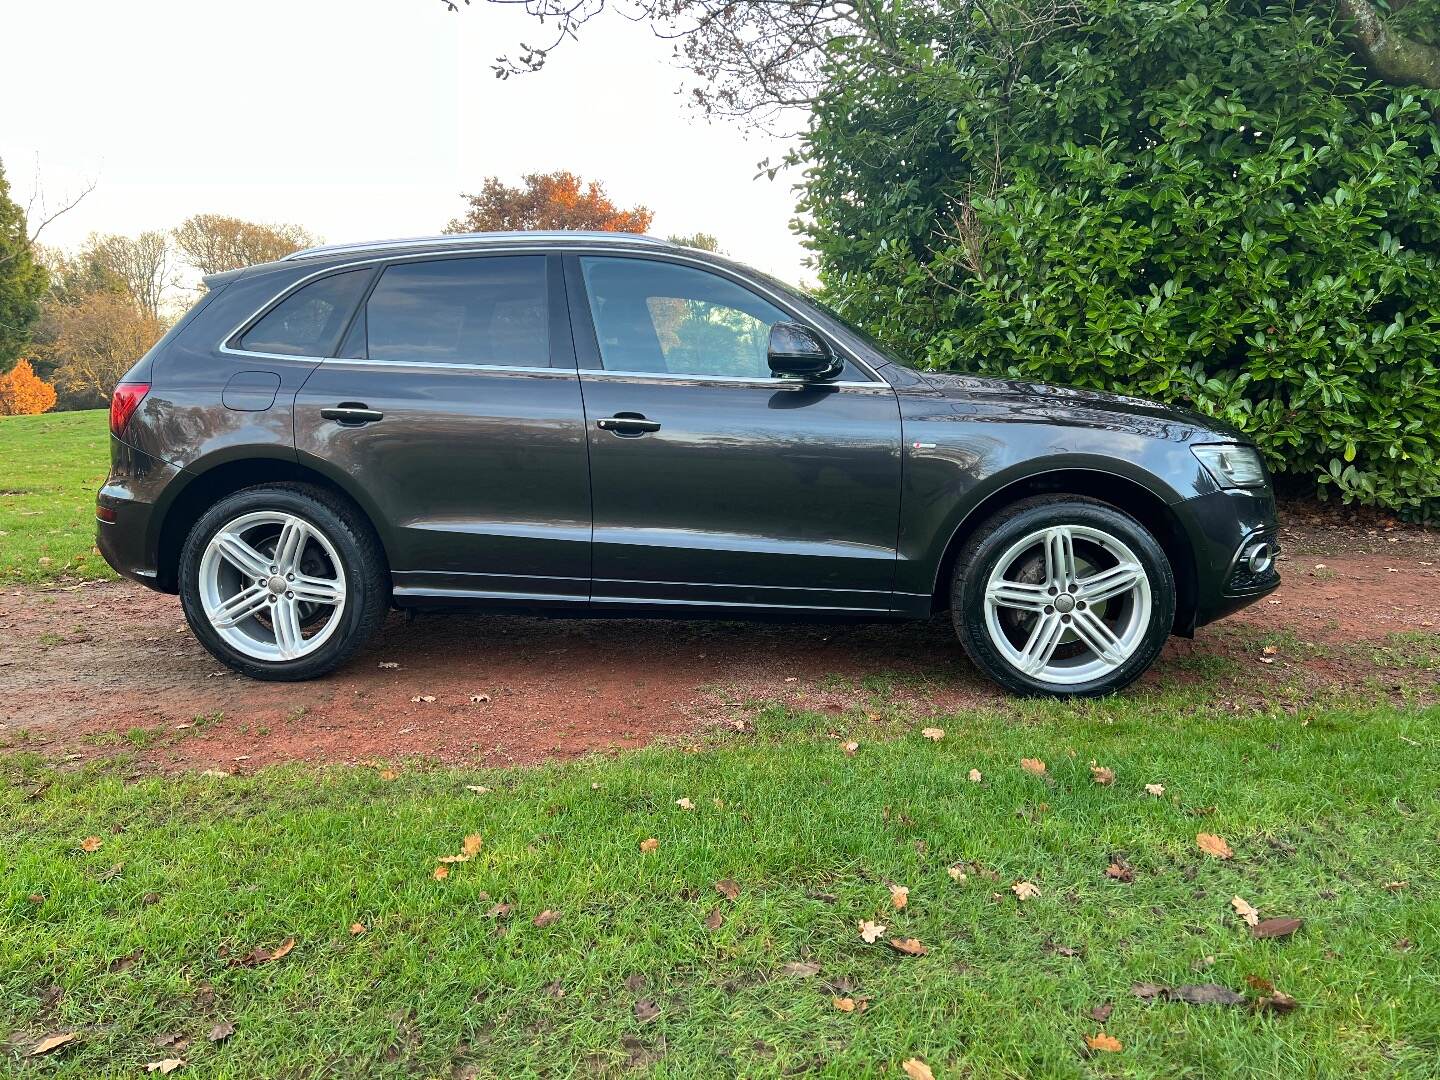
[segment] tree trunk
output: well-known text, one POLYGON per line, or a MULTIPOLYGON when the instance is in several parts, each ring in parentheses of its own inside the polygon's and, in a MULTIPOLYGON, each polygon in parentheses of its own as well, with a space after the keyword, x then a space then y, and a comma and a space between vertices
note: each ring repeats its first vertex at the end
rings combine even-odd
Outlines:
POLYGON ((1440 90, 1440 49, 1392 32, 1370 0, 1336 0, 1337 11, 1350 23, 1348 38, 1359 59, 1376 78, 1392 84, 1421 86, 1440 90))

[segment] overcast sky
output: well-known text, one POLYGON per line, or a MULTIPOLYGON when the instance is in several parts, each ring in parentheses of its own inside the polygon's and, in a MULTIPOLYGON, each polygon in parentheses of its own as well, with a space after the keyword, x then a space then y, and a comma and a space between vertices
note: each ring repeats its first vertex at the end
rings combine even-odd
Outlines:
POLYGON ((706 123, 676 95, 684 75, 669 60, 670 45, 620 18, 597 19, 578 42, 561 46, 542 73, 496 81, 489 62, 521 40, 539 43, 547 34, 518 14, 481 2, 450 15, 439 0, 172 0, 7 2, 0 6, 0 38, 8 44, 0 75, 0 159, 22 206, 30 194, 38 155, 42 187, 52 205, 93 177, 97 190, 41 238, 46 244, 74 247, 91 231, 130 233, 173 226, 194 212, 221 212, 254 220, 299 223, 332 242, 436 233, 463 208, 458 192, 477 189, 487 174, 515 183, 523 173, 564 168, 601 181, 616 202, 654 210, 653 233, 712 232, 731 255, 792 282, 813 277, 801 266, 805 253, 788 227, 795 208, 790 177, 752 179, 758 161, 784 148, 726 122, 706 123))

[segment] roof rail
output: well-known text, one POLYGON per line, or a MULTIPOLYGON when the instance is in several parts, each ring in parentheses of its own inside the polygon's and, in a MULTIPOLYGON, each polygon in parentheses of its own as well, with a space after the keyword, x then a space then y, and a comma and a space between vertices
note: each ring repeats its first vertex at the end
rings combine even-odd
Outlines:
POLYGON ((441 247, 457 245, 482 246, 488 243, 502 244, 529 241, 554 242, 582 241, 635 242, 664 246, 673 246, 669 241, 651 235, 615 232, 568 230, 485 232, 453 234, 316 246, 285 255, 281 261, 292 261, 329 255, 412 247, 441 247))

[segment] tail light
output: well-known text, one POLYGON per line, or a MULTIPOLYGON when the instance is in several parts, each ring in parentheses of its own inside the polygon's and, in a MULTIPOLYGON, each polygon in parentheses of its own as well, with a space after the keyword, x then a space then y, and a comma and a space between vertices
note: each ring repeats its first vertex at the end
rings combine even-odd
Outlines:
POLYGON ((118 437, 122 435, 135 410, 151 388, 149 383, 121 382, 115 388, 110 399, 109 420, 110 430, 113 435, 118 437))

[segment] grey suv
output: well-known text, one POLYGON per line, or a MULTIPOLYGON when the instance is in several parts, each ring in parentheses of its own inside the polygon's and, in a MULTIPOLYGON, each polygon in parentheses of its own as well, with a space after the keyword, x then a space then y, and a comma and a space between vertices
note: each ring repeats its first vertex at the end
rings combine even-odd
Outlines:
POLYGON ((99 548, 119 573, 179 596, 192 631, 219 660, 255 678, 293 680, 328 673, 357 651, 391 608, 721 617, 925 618, 949 609, 964 650, 992 678, 1016 693, 1089 696, 1122 688, 1152 664, 1166 640, 1250 603, 1277 586, 1274 499, 1260 455, 1237 433, 1202 416, 1133 398, 1020 382, 924 372, 905 366, 803 293, 722 258, 633 234, 533 233, 453 236, 314 248, 268 264, 207 278, 208 293, 126 376, 111 401, 112 472, 97 498, 99 548))

